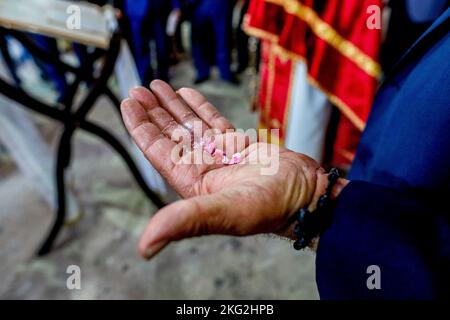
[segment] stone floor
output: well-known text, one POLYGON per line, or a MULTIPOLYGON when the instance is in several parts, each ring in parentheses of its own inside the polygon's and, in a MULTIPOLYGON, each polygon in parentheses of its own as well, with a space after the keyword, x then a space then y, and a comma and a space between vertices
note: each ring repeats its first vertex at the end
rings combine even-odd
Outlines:
MULTIPOLYGON (((195 239, 173 244, 150 262, 146 262, 139 257, 136 250, 138 238, 155 209, 142 193, 121 161, 112 151, 95 138, 83 133, 78 133, 74 147, 74 157, 69 174, 83 210, 84 218, 79 224, 66 228, 59 238, 54 252, 43 258, 36 258, 33 254, 52 223, 53 213, 27 180, 17 170, 7 154, 3 153, 0 160, 0 298, 7 299, 317 299, 318 295, 314 279, 314 256, 309 253, 296 253, 287 242, 265 236, 243 238, 213 237, 195 239), (69 265, 78 265, 81 269, 81 290, 68 290, 66 286, 67 275, 66 270, 69 265)), ((243 86, 236 88, 215 80, 198 87, 236 126, 244 129, 256 126, 257 120, 255 115, 249 112, 249 76, 244 76, 243 86)), ((104 125, 117 135, 125 135, 117 114, 105 100, 100 100, 90 118, 104 125)), ((173 84, 177 87, 190 84, 194 73, 187 61, 175 68, 173 84)), ((60 127, 41 117, 35 117, 52 146, 60 132, 60 127)), ((35 90, 40 90, 38 85, 34 85, 35 90)), ((42 87, 42 93, 49 89, 42 87)))

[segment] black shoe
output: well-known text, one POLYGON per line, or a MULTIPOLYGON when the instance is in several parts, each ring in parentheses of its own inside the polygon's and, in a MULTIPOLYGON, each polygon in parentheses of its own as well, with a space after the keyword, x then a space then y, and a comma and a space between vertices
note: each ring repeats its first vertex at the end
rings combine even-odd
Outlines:
POLYGON ((245 65, 240 65, 236 70, 236 74, 240 75, 240 74, 244 73, 247 69, 247 66, 245 65))
POLYGON ((208 76, 204 77, 196 78, 194 82, 195 85, 198 85, 205 82, 209 80, 210 78, 211 77, 208 76))
POLYGON ((229 83, 230 84, 237 86, 239 86, 241 82, 240 81, 237 77, 233 75, 231 78, 223 79, 225 81, 229 83))

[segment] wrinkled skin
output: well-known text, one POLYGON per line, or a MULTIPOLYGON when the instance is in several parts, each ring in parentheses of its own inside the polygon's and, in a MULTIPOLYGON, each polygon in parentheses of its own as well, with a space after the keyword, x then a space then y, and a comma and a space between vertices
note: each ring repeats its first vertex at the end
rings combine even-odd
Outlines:
MULTIPOLYGON (((184 199, 171 204, 160 210, 150 221, 140 240, 139 247, 140 254, 149 259, 159 252, 171 242, 191 237, 214 234, 242 236, 263 233, 273 233, 287 237, 291 235, 292 217, 299 208, 309 206, 325 191, 328 177, 316 162, 306 156, 279 147, 279 157, 275 152, 268 155, 260 150, 277 147, 249 141, 240 145, 231 145, 227 137, 234 135, 225 131, 233 128, 230 122, 226 119, 196 90, 184 88, 175 93, 165 82, 157 80, 150 85, 150 90, 141 87, 130 90, 130 98, 123 101, 121 108, 125 125, 136 143, 151 163, 184 199), (241 152, 244 158, 244 163, 230 166, 223 165, 220 161, 210 161, 211 164, 187 164, 183 161, 176 162, 172 161, 171 152, 177 143, 171 139, 175 130, 187 132, 186 128, 191 128, 194 121, 202 121, 204 127, 217 129, 214 141, 221 141, 235 152, 241 152), (275 175, 261 175, 261 168, 266 167, 269 160, 279 160, 279 169, 275 175), (260 155, 260 162, 248 164, 245 160, 254 159, 255 155, 260 155)), ((199 152, 206 158, 213 160, 209 154, 201 150, 194 150, 183 155, 183 159, 192 157, 192 153, 199 152)))

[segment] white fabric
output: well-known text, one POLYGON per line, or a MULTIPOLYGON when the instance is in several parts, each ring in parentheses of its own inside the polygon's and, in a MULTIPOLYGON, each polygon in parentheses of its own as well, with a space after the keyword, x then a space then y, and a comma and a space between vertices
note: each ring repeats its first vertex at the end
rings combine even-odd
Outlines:
POLYGON ((307 80, 307 72, 305 64, 301 62, 297 62, 295 68, 290 104, 289 109, 285 146, 294 151, 308 155, 320 163, 323 159, 326 134, 331 115, 332 108, 325 94, 310 84, 307 80))

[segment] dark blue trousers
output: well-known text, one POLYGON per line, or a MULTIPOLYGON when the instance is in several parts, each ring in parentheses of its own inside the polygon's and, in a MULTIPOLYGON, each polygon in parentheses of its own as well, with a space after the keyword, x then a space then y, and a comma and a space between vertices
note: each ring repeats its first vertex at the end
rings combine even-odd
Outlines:
POLYGON ((165 0, 125 0, 125 6, 124 10, 127 17, 129 30, 129 38, 133 53, 141 80, 144 85, 148 85, 155 77, 164 80, 168 80, 169 60, 168 40, 165 31, 168 13, 170 8, 165 0), (151 57, 150 44, 150 40, 154 40, 156 47, 157 68, 153 71, 151 57))
POLYGON ((229 0, 201 0, 193 12, 191 19, 192 29, 192 52, 198 78, 205 78, 209 76, 211 66, 215 63, 218 67, 223 79, 228 80, 233 77, 230 70, 231 58, 230 40, 231 16, 231 5, 229 0))
MULTIPOLYGON (((58 93, 60 98, 64 96, 67 87, 67 83, 65 77, 65 73, 61 72, 51 64, 43 62, 38 59, 34 59, 36 63, 41 70, 44 77, 52 81, 58 93)), ((59 51, 57 45, 56 39, 41 35, 35 34, 31 36, 36 45, 46 52, 50 56, 54 56, 56 60, 59 56, 59 51)))

